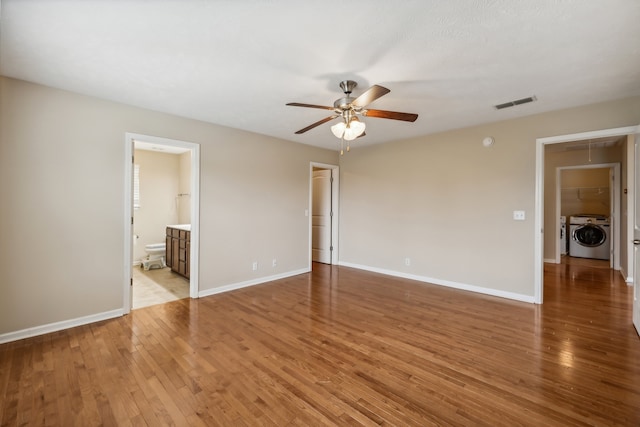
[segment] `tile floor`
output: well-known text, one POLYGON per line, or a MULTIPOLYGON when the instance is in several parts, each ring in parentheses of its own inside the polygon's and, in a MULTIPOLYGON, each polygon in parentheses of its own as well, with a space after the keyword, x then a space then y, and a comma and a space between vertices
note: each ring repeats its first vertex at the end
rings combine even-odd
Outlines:
POLYGON ((145 270, 139 266, 133 266, 133 298, 132 309, 136 309, 189 297, 189 280, 173 272, 168 268, 145 270))

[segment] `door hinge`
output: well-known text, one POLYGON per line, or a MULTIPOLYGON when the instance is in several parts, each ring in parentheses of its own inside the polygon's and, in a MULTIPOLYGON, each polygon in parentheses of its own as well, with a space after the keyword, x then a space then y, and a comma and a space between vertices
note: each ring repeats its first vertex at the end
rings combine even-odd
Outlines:
POLYGON ((131 225, 135 224, 134 223, 134 218, 132 215, 131 220, 131 225))
POLYGON ((330 211, 329 216, 332 217, 333 217, 333 211, 330 211))
POLYGON ((132 288, 133 284, 133 280, 134 279, 130 278, 130 285, 132 288))
POLYGON ((330 246, 330 251, 333 251, 333 246, 330 246))

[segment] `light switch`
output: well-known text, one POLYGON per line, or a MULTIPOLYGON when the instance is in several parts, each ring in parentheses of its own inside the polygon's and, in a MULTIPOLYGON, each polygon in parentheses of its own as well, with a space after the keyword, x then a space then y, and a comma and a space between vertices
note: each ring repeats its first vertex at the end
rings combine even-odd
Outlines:
POLYGON ((513 212, 513 219, 516 220, 525 220, 525 211, 520 210, 516 210, 514 211, 513 212))

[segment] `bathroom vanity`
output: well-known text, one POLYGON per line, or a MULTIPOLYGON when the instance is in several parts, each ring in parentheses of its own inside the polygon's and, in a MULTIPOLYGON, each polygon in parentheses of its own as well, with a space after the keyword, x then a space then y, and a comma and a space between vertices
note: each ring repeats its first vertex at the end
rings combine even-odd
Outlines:
POLYGON ((190 224, 186 224, 182 225, 170 225, 166 227, 166 264, 175 272, 187 278, 190 278, 190 224))

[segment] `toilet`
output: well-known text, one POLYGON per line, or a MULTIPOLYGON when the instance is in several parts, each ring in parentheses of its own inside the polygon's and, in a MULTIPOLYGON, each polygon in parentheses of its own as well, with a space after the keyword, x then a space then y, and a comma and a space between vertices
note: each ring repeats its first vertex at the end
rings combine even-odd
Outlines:
POLYGON ((145 250, 147 254, 147 256, 141 260, 141 263, 145 271, 153 268, 162 268, 166 267, 165 259, 166 249, 166 243, 157 243, 155 244, 150 244, 145 246, 145 250))

